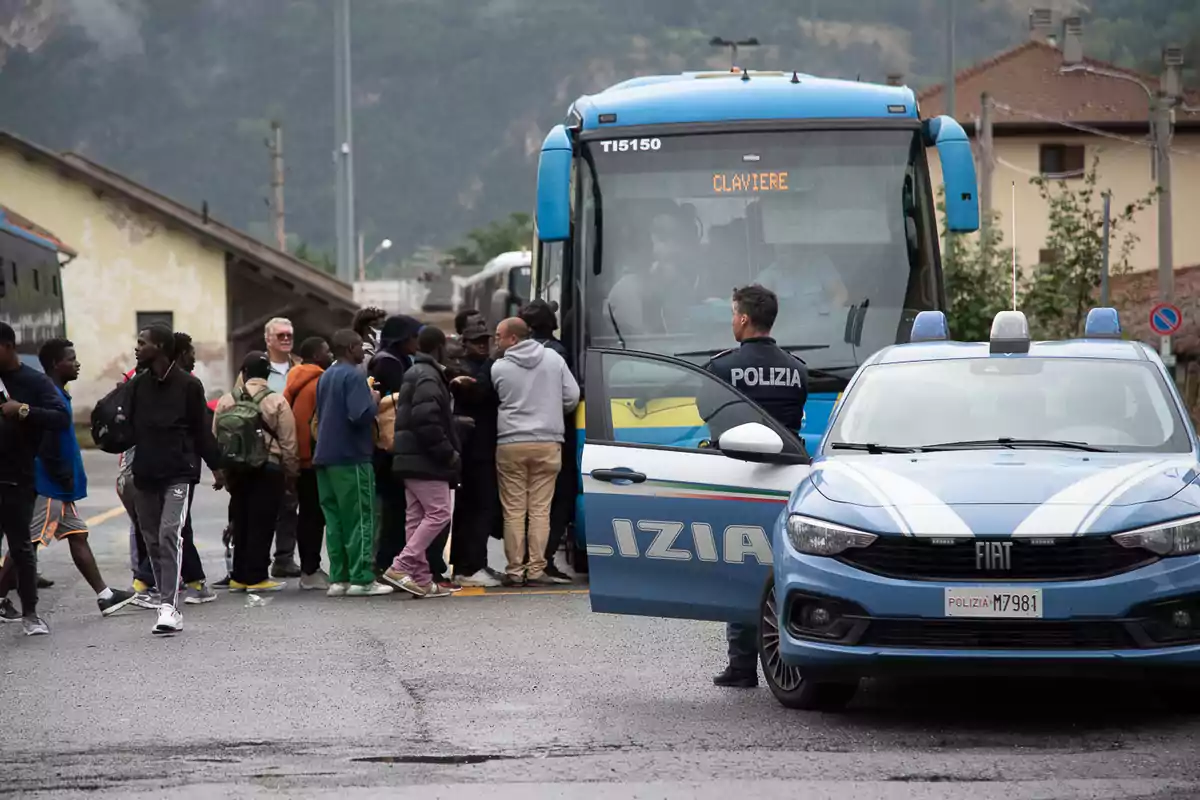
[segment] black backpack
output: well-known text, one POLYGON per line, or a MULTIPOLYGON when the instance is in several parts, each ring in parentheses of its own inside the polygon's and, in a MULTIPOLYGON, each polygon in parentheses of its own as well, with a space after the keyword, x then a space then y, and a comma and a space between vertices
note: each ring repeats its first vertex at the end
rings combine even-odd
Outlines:
POLYGON ((138 376, 134 377, 120 384, 94 405, 91 415, 91 433, 93 441, 100 450, 107 453, 118 454, 125 452, 134 445, 134 434, 132 420, 132 404, 134 391, 138 376))

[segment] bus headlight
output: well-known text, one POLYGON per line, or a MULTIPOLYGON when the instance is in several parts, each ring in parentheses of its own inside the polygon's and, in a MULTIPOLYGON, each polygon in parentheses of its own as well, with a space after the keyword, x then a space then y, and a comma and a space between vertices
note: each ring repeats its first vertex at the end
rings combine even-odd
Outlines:
POLYGON ((1119 545, 1129 548, 1141 548, 1162 556, 1176 556, 1200 553, 1200 517, 1191 517, 1159 525, 1113 535, 1112 539, 1119 545))
POLYGON ((788 540, 797 552, 808 555, 827 556, 835 556, 849 549, 867 547, 877 539, 876 535, 848 528, 797 514, 791 514, 787 521, 788 540))

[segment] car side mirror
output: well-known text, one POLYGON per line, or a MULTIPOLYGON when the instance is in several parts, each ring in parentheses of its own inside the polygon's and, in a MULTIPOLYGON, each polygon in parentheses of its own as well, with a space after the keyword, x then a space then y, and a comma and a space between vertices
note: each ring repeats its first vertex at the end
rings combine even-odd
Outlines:
POLYGON ((785 444, 781 436, 769 427, 756 422, 739 425, 724 432, 719 438, 717 445, 721 452, 728 457, 746 461, 764 463, 808 463, 809 459, 802 455, 784 452, 785 444))

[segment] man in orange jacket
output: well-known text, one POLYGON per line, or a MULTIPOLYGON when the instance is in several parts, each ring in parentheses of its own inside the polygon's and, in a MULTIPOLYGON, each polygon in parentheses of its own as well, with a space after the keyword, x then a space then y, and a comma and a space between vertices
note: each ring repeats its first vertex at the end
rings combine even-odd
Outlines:
POLYGON ((312 437, 312 421, 316 407, 316 392, 318 379, 332 363, 331 350, 326 340, 320 337, 311 337, 300 344, 299 352, 303 362, 289 370, 283 395, 285 400, 291 405, 296 424, 300 471, 296 489, 298 497, 297 548, 299 552, 301 569, 300 588, 304 590, 327 590, 329 586, 327 574, 321 570, 321 551, 325 522, 319 499, 316 473, 312 463, 314 444, 312 437))

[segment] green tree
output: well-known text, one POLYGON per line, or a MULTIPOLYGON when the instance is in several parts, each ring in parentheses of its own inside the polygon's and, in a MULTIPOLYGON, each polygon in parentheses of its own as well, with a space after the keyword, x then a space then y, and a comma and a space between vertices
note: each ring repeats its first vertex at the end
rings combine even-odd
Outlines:
MULTIPOLYGON (((1081 335, 1087 312, 1094 302, 1103 267, 1103 192, 1097 188, 1098 155, 1081 179, 1070 182, 1037 176, 1031 179, 1045 203, 1049 221, 1049 233, 1044 248, 1054 255, 1049 263, 1040 265, 1025 279, 1019 307, 1027 313, 1033 336, 1046 339, 1070 338, 1081 335)), ((1129 259, 1139 238, 1132 228, 1136 215, 1153 204, 1157 190, 1120 208, 1110 209, 1110 274, 1121 274, 1130 270, 1129 259)))
POLYGON ((460 265, 483 265, 496 256, 506 252, 527 249, 532 245, 533 227, 531 215, 521 212, 513 212, 504 220, 491 222, 487 226, 467 232, 464 244, 448 249, 447 254, 460 265))
MULTIPOLYGON (((991 223, 981 234, 951 234, 951 248, 943 254, 943 273, 946 287, 948 320, 953 338, 960 341, 987 341, 990 335, 991 323, 997 312, 1011 307, 1011 251, 1004 249, 1004 239, 997 213, 993 211, 991 223)), ((942 218, 943 231, 946 225, 944 200, 940 188, 938 208, 942 218)))
POLYGON ((329 253, 313 248, 304 241, 300 241, 293 250, 292 255, 296 258, 309 264, 333 276, 337 273, 336 263, 329 253))

